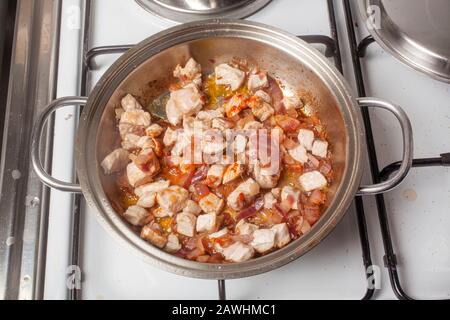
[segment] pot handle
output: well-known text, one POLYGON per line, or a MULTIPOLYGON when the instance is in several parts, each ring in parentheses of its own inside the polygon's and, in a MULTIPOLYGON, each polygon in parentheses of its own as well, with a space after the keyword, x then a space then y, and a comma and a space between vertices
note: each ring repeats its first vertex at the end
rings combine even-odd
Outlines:
POLYGON ((403 109, 398 106, 386 101, 375 98, 368 98, 359 98, 357 101, 360 107, 375 107, 384 109, 390 111, 398 120, 401 127, 403 139, 403 157, 400 168, 394 176, 387 180, 373 185, 361 186, 356 195, 372 195, 386 192, 391 190, 401 183, 408 173, 412 165, 413 157, 413 136, 411 123, 407 115, 403 109))
POLYGON ((31 158, 33 167, 39 179, 46 185, 52 188, 62 191, 76 193, 81 193, 81 188, 79 184, 70 183, 58 180, 47 173, 42 164, 40 157, 41 138, 44 128, 44 126, 49 116, 58 109, 66 106, 85 105, 87 101, 87 97, 65 97, 52 101, 39 116, 33 128, 31 146, 31 158))

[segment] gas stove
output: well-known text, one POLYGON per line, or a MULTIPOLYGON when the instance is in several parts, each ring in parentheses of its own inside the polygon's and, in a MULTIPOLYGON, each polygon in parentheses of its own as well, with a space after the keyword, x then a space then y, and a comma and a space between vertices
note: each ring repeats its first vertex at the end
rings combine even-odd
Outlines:
MULTIPOLYGON (((375 299, 450 299, 450 215, 450 188, 449 155, 440 155, 450 152, 450 99, 449 84, 435 80, 404 65, 372 40, 360 15, 356 1, 300 0, 249 1, 247 9, 232 7, 222 8, 233 1, 191 1, 198 5, 186 10, 166 12, 178 1, 150 1, 64 0, 53 9, 60 18, 54 20, 54 26, 59 32, 59 48, 51 58, 59 62, 55 84, 56 96, 87 95, 109 66, 129 47, 154 34, 177 24, 174 20, 185 21, 203 17, 210 11, 223 17, 229 14, 281 28, 310 42, 333 62, 360 96, 375 96, 396 103, 405 109, 412 123, 415 141, 414 168, 399 187, 383 196, 357 198, 345 217, 331 234, 311 252, 286 266, 264 274, 243 279, 220 281, 190 279, 164 272, 142 261, 116 242, 98 223, 82 197, 52 190, 47 197, 38 196, 42 217, 30 242, 39 248, 37 256, 22 256, 17 262, 22 272, 11 280, 18 288, 8 293, 21 298, 70 299, 375 299), (26 269, 25 263, 40 266, 26 269)), ((401 159, 402 143, 398 124, 390 115, 378 110, 365 110, 363 114, 366 126, 368 146, 365 183, 384 179, 398 169, 396 162, 401 159)), ((67 181, 75 179, 73 164, 73 141, 80 109, 73 107, 56 111, 47 148, 52 150, 51 170, 54 176, 67 181)), ((11 251, 22 242, 6 246, 11 251)), ((24 199, 35 199, 27 192, 24 199)), ((19 1, 18 7, 25 7, 24 1, 19 1)), ((13 233, 6 239, 16 239, 13 233)))

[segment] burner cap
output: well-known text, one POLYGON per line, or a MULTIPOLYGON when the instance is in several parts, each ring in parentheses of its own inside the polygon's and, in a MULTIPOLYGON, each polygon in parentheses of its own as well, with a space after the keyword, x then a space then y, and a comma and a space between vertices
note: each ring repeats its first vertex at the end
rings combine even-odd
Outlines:
POLYGON ((256 12, 268 4, 272 0, 136 0, 136 2, 148 11, 161 17, 178 22, 187 22, 211 18, 244 18, 256 12))

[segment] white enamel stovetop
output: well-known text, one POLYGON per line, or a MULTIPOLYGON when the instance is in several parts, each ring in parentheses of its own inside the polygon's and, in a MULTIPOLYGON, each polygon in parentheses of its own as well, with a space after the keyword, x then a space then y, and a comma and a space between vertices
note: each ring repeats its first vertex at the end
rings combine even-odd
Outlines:
MULTIPOLYGON (((391 229, 402 282, 409 293, 420 298, 450 297, 450 176, 449 168, 415 169, 400 187, 386 195, 387 207, 390 215, 391 229)), ((227 294, 229 299, 359 299, 365 294, 366 286, 355 214, 352 208, 333 233, 315 249, 300 259, 284 267, 266 274, 246 279, 227 281, 227 294)), ((148 265, 115 242, 96 221, 93 214, 86 207, 83 225, 84 230, 82 250, 83 299, 217 299, 217 282, 189 279, 167 273, 148 265)), ((431 79, 408 68, 383 51, 376 43, 369 48, 363 67, 368 94, 390 100, 404 107, 411 119, 415 135, 415 157, 434 157, 444 152, 450 152, 450 86, 431 79)), ((135 43, 174 24, 151 15, 142 9, 133 0, 94 0, 94 18, 91 28, 91 46, 135 43)), ((60 192, 52 192, 45 297, 49 299, 64 299, 66 292, 66 270, 68 262, 70 197, 60 192)), ((329 29, 326 0, 274 0, 268 6, 248 19, 276 26, 297 35, 314 34, 329 34, 329 29)), ((64 0, 58 97, 77 93, 79 42, 81 34, 78 18, 80 0, 64 0)), ((387 113, 375 111, 372 116, 380 168, 399 159, 401 152, 400 132, 397 124, 387 113)), ((53 172, 59 177, 69 179, 71 175, 72 143, 75 125, 73 109, 58 112, 53 172)), ((365 204, 373 261, 379 268, 376 298, 394 299, 383 263, 384 252, 373 197, 367 197, 365 204)), ((346 76, 350 83, 354 83, 341 1, 336 1, 340 37, 346 76)), ((108 56, 97 59, 98 67, 92 74, 92 84, 96 82, 117 56, 108 56)))

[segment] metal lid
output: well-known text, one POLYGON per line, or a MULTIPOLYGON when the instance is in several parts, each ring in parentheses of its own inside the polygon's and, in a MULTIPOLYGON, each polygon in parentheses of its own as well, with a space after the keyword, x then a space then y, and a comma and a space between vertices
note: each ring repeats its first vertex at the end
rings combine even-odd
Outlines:
POLYGON ((371 34, 380 45, 403 62, 417 70, 421 71, 441 81, 450 82, 450 1, 446 0, 365 0, 359 2, 361 13, 371 34))
POLYGON ((208 18, 244 18, 256 12, 268 4, 272 0, 136 0, 136 2, 148 11, 161 17, 178 22, 187 22, 205 19, 208 18))

